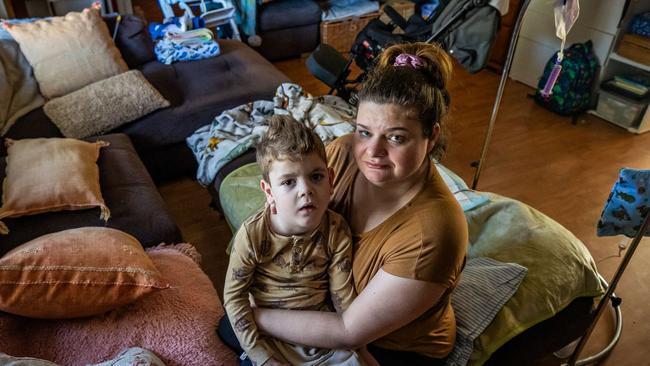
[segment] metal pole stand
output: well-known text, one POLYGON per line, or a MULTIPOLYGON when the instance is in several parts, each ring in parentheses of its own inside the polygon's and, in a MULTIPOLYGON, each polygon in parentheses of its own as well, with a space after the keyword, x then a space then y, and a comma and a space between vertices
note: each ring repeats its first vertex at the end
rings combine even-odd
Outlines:
MULTIPOLYGON (((625 254, 615 274, 611 283, 608 287, 607 291, 599 303, 597 307, 593 321, 578 344, 573 354, 567 363, 562 365, 574 366, 597 362, 604 357, 613 349, 613 344, 606 353, 600 352, 598 358, 590 357, 588 363, 583 360, 577 360, 597 322, 604 310, 608 300, 612 299, 613 306, 617 307, 615 299, 619 299, 614 296, 614 291, 621 277, 630 261, 642 238, 650 226, 650 212, 647 211, 643 223, 625 254)), ((617 335, 620 337, 620 332, 614 336, 618 342, 617 335)), ((616 325, 618 330, 619 324, 616 325)))

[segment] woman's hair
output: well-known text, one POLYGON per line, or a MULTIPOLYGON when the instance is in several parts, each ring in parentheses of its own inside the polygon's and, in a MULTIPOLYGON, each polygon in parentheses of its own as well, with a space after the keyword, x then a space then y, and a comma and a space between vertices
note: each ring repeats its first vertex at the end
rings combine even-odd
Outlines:
POLYGON ((269 172, 274 161, 285 160, 300 161, 303 156, 315 151, 324 162, 327 162, 325 148, 323 143, 316 133, 313 132, 310 128, 299 122, 289 115, 274 115, 266 120, 269 126, 268 130, 256 146, 256 156, 257 162, 261 169, 265 180, 269 182, 269 172))
POLYGON ((435 123, 440 125, 440 136, 431 153, 432 157, 438 159, 444 154, 446 147, 447 128, 445 118, 449 110, 450 100, 447 85, 450 79, 453 67, 451 59, 447 53, 439 46, 422 42, 414 43, 393 45, 384 51, 364 82, 359 94, 359 102, 372 102, 380 104, 396 104, 415 111, 422 126, 423 132, 426 137, 431 137, 435 123))

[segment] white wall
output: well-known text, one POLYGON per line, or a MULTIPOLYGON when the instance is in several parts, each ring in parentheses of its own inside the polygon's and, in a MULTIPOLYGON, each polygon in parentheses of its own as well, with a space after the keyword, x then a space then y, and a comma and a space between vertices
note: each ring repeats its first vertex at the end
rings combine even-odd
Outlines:
MULTIPOLYGON (((529 6, 524 18, 511 70, 510 77, 535 88, 549 58, 560 49, 561 41, 555 35, 555 27, 553 11, 555 0, 533 0, 529 6)), ((622 15, 625 0, 580 0, 580 14, 576 23, 572 28, 568 35, 565 47, 577 42, 585 42, 592 39, 595 53, 602 67, 612 46, 617 29, 618 23, 622 15)))

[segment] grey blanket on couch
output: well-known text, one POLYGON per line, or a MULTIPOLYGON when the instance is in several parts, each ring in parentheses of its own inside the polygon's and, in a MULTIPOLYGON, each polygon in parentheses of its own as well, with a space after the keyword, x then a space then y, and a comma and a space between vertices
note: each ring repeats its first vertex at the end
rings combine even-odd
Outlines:
POLYGON ((45 101, 43 97, 40 95, 38 85, 33 75, 32 68, 21 51, 19 45, 13 40, 0 37, 0 135, 4 135, 16 120, 27 113, 43 105, 45 101))

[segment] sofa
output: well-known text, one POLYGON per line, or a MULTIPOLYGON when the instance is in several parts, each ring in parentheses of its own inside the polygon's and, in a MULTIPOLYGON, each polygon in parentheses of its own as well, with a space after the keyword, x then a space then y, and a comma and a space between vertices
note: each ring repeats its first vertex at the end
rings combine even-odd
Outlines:
MULTIPOLYGON (((196 163, 184 140, 201 126, 211 123, 212 119, 224 110, 258 99, 270 99, 279 84, 290 80, 269 62, 243 43, 230 40, 218 40, 222 52, 217 57, 189 62, 179 62, 168 65, 158 62, 153 51, 153 43, 143 21, 135 16, 124 15, 120 23, 115 42, 130 69, 139 69, 150 83, 171 103, 170 107, 159 110, 109 132, 127 134, 149 173, 157 181, 195 175, 196 163)), ((4 136, 15 139, 38 137, 61 137, 61 133, 46 115, 41 107, 18 119, 4 136)), ((115 17, 105 17, 110 33, 114 33, 115 17)), ((6 155, 0 150, 0 156, 6 155)))
MULTIPOLYGON (((4 254, 15 246, 42 235, 60 230, 83 226, 106 226, 122 230, 133 235, 145 246, 182 241, 182 234, 168 212, 154 182, 186 176, 195 176, 197 163, 185 141, 195 130, 206 124, 224 110, 258 99, 271 99, 278 85, 289 79, 257 53, 243 43, 229 40, 219 40, 221 54, 217 57, 196 61, 174 63, 168 66, 157 61, 153 52, 153 43, 146 29, 145 23, 137 17, 127 15, 122 17, 115 42, 129 68, 141 70, 146 79, 171 103, 170 107, 161 109, 120 127, 103 136, 87 138, 90 142, 99 139, 109 142, 110 146, 102 149, 98 162, 102 195, 111 212, 111 218, 105 223, 99 219, 99 209, 58 212, 4 219, 10 230, 10 234, 0 236, 0 254, 4 254)), ((10 128, 4 136, 15 140, 42 137, 62 137, 62 133, 40 107, 19 118, 10 128)), ((0 149, 0 178, 4 180, 6 148, 3 143, 0 149)), ((116 18, 104 17, 112 35, 116 18)))
MULTIPOLYGON (((190 245, 184 244, 182 234, 168 210, 154 182, 195 174, 197 164, 185 141, 196 129, 207 124, 224 110, 259 99, 271 99, 278 85, 289 80, 269 62, 245 44, 228 40, 219 40, 221 55, 209 59, 165 65, 157 61, 152 51, 153 44, 142 20, 128 15, 122 17, 115 42, 129 69, 139 69, 147 80, 170 102, 170 106, 159 110, 99 136, 87 137, 87 141, 105 140, 110 145, 100 148, 97 162, 101 192, 104 202, 110 210, 110 217, 106 222, 100 219, 100 208, 52 212, 2 219, 10 231, 7 235, 0 235, 0 258, 23 243, 44 235, 74 228, 104 226, 128 233, 147 249, 147 254, 165 278, 169 279, 171 287, 109 312, 88 318, 47 320, 27 318, 0 311, 0 360, 8 353, 12 356, 28 356, 48 359, 63 365, 72 365, 103 361, 115 356, 122 348, 138 345, 155 353, 168 365, 236 364, 236 356, 219 341, 215 332, 217 321, 224 315, 215 287, 199 266, 201 255, 190 245)), ((62 133, 40 107, 18 118, 4 136, 13 139, 61 137, 62 133)), ((0 179, 5 180, 7 148, 0 146, 0 179)), ((115 28, 115 19, 107 16, 105 20, 112 35, 115 28)))

